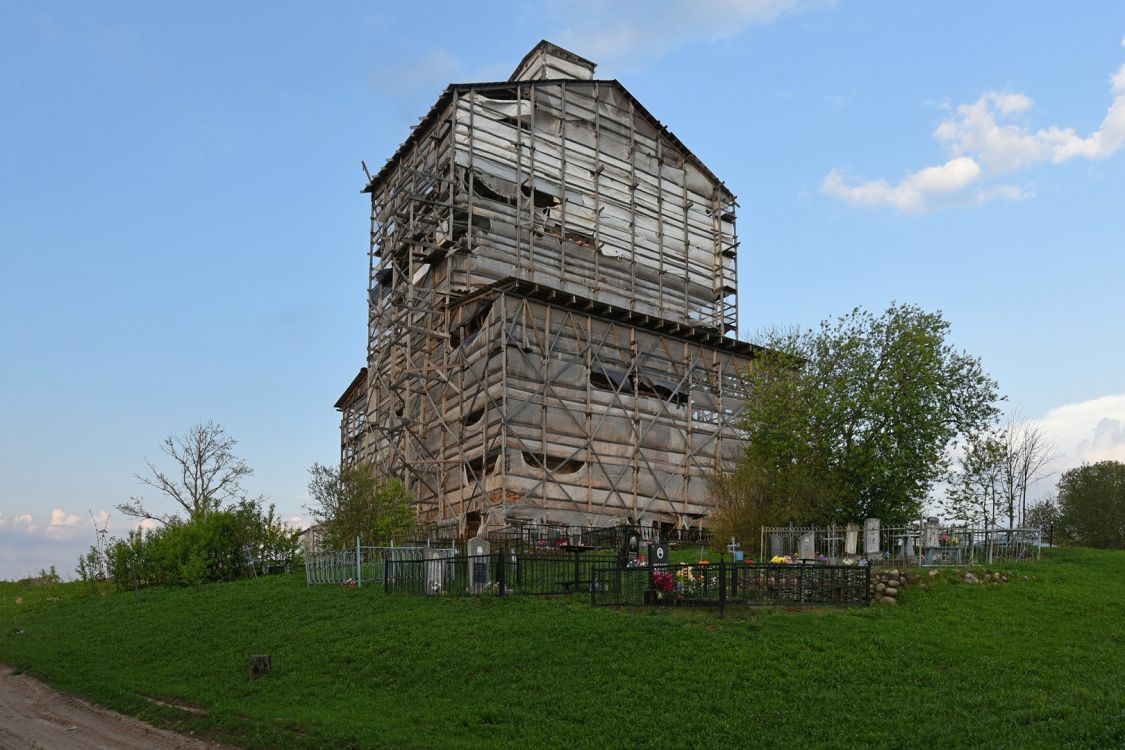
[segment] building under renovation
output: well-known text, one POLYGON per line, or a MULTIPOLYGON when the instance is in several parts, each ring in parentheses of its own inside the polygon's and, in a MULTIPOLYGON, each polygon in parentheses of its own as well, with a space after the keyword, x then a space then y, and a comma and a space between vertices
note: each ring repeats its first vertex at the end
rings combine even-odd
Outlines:
POLYGON ((507 82, 451 84, 364 189, 372 199, 367 363, 340 397, 342 463, 372 463, 380 474, 401 476, 417 500, 419 519, 461 536, 531 522, 591 526, 631 523, 671 530, 703 527, 709 510, 708 475, 731 465, 741 451, 735 421, 745 395, 740 378, 755 350, 732 337, 737 330, 735 198, 709 169, 616 80, 596 80, 593 63, 545 41, 528 53, 507 82))

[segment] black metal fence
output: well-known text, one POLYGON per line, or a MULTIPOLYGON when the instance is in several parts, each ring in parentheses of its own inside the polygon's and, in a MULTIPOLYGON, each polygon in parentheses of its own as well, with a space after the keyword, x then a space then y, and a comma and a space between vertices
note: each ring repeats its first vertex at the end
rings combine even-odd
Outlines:
POLYGON ((753 564, 738 562, 721 562, 702 565, 686 565, 655 567, 595 567, 590 592, 593 606, 692 606, 724 609, 728 606, 866 605, 870 600, 870 569, 866 566, 796 565, 753 564))
POLYGON ((671 544, 697 544, 708 545, 711 539, 710 532, 702 529, 686 529, 670 531, 661 531, 648 526, 621 525, 606 527, 595 527, 530 524, 518 528, 497 530, 486 535, 489 541, 517 546, 527 549, 555 549, 563 547, 578 546, 596 549, 621 549, 629 538, 633 536, 640 544, 661 541, 671 544))
POLYGON ((496 554, 476 556, 451 556, 433 559, 387 561, 383 567, 385 592, 435 596, 448 595, 563 595, 590 592, 595 567, 616 565, 616 557, 576 552, 569 554, 515 554, 501 552, 496 554))

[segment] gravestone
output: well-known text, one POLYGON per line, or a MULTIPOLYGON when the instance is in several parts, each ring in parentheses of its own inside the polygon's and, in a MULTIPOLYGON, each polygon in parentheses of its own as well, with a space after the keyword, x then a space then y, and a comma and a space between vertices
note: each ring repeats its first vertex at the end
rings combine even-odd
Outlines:
POLYGON ((771 557, 783 556, 785 552, 782 536, 780 533, 770 533, 770 553, 771 557))
POLYGON ((878 518, 870 518, 865 520, 864 525, 864 552, 865 556, 869 557, 880 554, 880 522, 878 518))
POLYGON ((802 559, 812 559, 816 557, 815 548, 815 537, 814 532, 810 531, 801 534, 798 541, 798 557, 802 559))
POLYGON ((425 595, 435 595, 444 593, 445 554, 443 550, 431 548, 425 548, 423 556, 425 595))
POLYGON ((633 560, 637 559, 640 553, 640 534, 634 530, 630 529, 625 532, 622 547, 619 556, 623 567, 633 560))
POLYGON ((470 589, 475 593, 482 592, 489 582, 489 567, 490 543, 485 539, 478 537, 473 537, 466 544, 466 550, 469 556, 469 573, 470 589))
POLYGON ((851 556, 857 554, 860 525, 853 523, 849 523, 846 528, 845 535, 845 554, 851 556))
POLYGON ((926 521, 923 534, 923 547, 927 549, 935 548, 940 546, 940 531, 938 519, 935 517, 929 517, 926 521))
POLYGON ((669 549, 667 544, 662 542, 655 542, 650 547, 649 558, 650 556, 650 563, 653 567, 660 566, 666 566, 669 561, 669 549))

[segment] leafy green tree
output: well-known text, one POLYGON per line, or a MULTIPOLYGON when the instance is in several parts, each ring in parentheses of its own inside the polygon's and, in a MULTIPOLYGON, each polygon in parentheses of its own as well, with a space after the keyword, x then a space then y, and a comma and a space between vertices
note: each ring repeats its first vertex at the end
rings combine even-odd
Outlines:
POLYGON ((1085 546, 1116 549, 1125 549, 1125 463, 1114 461, 1103 461, 1093 464, 1087 464, 1067 471, 1061 476, 1058 487, 1058 501, 1061 518, 1060 523, 1063 533, 1070 541, 1085 546))
POLYGON ((989 430, 979 432, 969 437, 959 458, 957 471, 951 473, 949 483, 946 488, 946 510, 952 517, 974 526, 990 528, 997 525, 997 516, 1005 504, 1007 442, 1003 433, 989 430))
POLYGON ((1045 530, 1061 522, 1061 514, 1057 504, 1049 499, 1044 499, 1028 508, 1021 525, 1031 528, 1037 528, 1045 530))
POLYGON ((369 466, 350 466, 339 468, 315 464, 310 469, 309 493, 314 504, 305 507, 321 528, 322 543, 329 548, 347 548, 354 544, 357 536, 369 544, 385 544, 404 535, 414 528, 417 522, 410 494, 400 479, 377 476, 369 466))
POLYGON ((880 317, 858 308, 837 319, 824 321, 817 330, 770 331, 762 342, 767 349, 755 358, 748 374, 749 393, 742 422, 748 444, 733 482, 743 477, 760 485, 746 497, 777 514, 772 522, 843 522, 875 516, 889 524, 916 518, 932 485, 948 469, 948 449, 958 437, 981 431, 996 419, 997 384, 984 372, 978 359, 956 349, 948 341, 949 325, 939 313, 929 313, 910 305, 892 305, 880 317))

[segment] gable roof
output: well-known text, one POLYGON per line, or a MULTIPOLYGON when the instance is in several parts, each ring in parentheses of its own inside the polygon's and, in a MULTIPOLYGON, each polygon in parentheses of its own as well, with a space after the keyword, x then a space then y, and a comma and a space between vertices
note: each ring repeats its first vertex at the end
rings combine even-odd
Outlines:
POLYGON ((528 87, 557 85, 563 83, 590 85, 594 84, 612 86, 633 104, 635 113, 648 121, 666 139, 682 152, 687 159, 717 185, 733 201, 734 196, 721 180, 673 133, 662 123, 616 79, 596 79, 586 80, 564 79, 542 79, 544 80, 449 84, 429 111, 412 129, 410 134, 380 170, 371 178, 361 192, 370 193, 378 189, 409 150, 432 126, 452 100, 454 95, 473 90, 510 89, 514 86, 528 87))
POLYGON ((334 408, 341 411, 349 407, 355 399, 361 388, 366 385, 367 373, 367 367, 361 367, 358 373, 336 402, 334 408))

